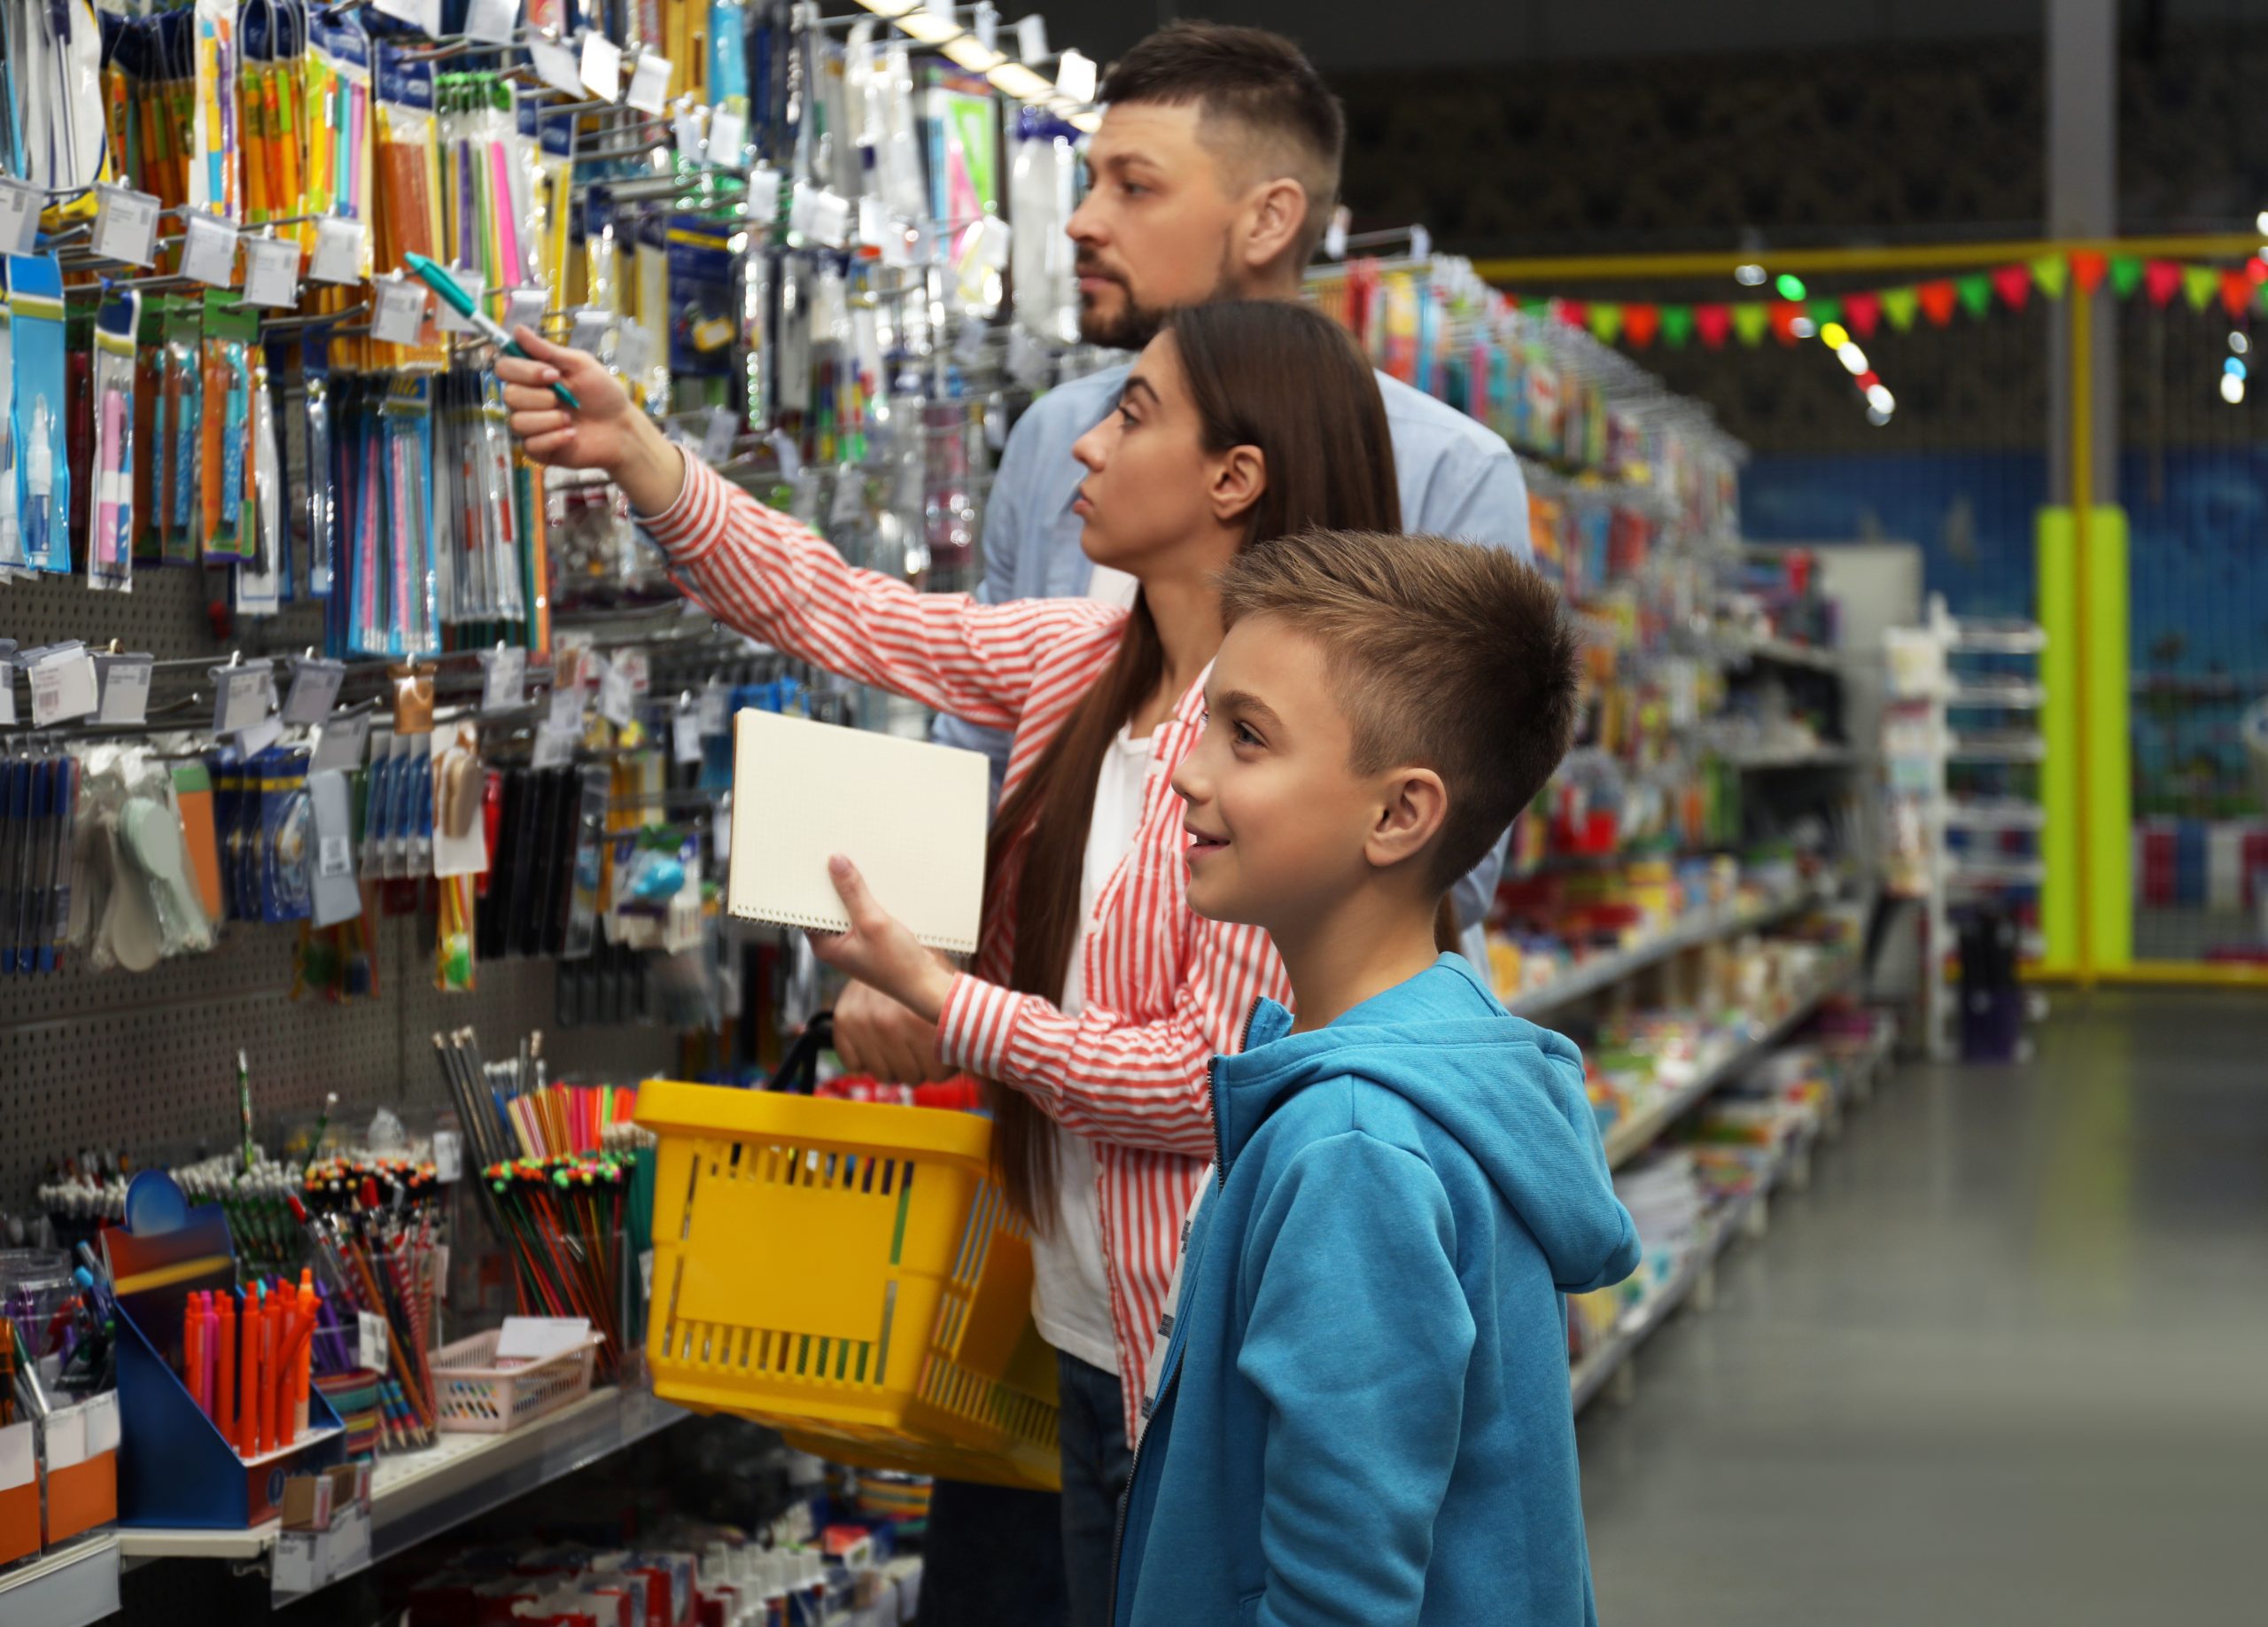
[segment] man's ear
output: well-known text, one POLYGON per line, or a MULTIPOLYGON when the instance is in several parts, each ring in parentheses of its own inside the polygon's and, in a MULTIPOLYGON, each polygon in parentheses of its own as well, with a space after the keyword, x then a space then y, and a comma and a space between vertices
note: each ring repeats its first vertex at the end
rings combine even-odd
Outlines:
POLYGON ((1258 447, 1242 445, 1232 448, 1220 456, 1208 487, 1208 497, 1216 519, 1223 525, 1233 522, 1249 511, 1265 492, 1268 482, 1265 455, 1258 447))
POLYGON ((1239 253, 1244 272, 1256 276, 1278 265, 1292 250, 1305 225, 1309 201, 1303 184, 1293 177, 1281 176, 1259 183, 1247 197, 1245 212, 1245 230, 1239 253))
POLYGON ((1446 819, 1449 806, 1445 785, 1439 774, 1429 768, 1408 765, 1393 770, 1384 777, 1374 823, 1363 846, 1366 860, 1382 869, 1402 864, 1423 852, 1439 834, 1446 819))

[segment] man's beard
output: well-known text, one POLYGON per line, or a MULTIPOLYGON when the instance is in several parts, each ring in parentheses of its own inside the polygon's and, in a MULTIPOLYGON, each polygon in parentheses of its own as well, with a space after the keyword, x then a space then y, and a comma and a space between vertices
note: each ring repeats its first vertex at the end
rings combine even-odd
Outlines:
POLYGON ((1125 283, 1117 284, 1125 296, 1123 306, 1109 315, 1083 301, 1079 317, 1080 339, 1091 345, 1130 351, 1140 351, 1158 334, 1170 313, 1168 309, 1146 307, 1136 302, 1125 283))
MULTIPOLYGON (((1116 284, 1125 296, 1124 307, 1114 315, 1107 316, 1083 300, 1079 318, 1080 339, 1087 344, 1130 351, 1143 350, 1168 322, 1174 307, 1145 307, 1135 300, 1130 284, 1091 266, 1081 265, 1076 270, 1079 276, 1102 276, 1116 284)), ((1239 297, 1225 252, 1213 288, 1200 303, 1208 303, 1239 297)))

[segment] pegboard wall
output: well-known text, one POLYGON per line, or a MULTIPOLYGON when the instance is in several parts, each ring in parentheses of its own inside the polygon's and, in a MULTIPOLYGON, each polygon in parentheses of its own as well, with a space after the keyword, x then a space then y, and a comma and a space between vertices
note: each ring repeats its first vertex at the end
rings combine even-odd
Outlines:
MULTIPOLYGON (((256 1133, 271 1147, 287 1124, 320 1114, 327 1093, 339 1094, 333 1122, 354 1126, 379 1104, 412 1116, 440 1107, 445 1094, 430 1038, 438 1030, 475 1026, 492 1056, 502 1056, 530 1029, 555 1030, 555 961, 537 960, 482 963, 474 992, 444 994, 431 985, 431 917, 386 920, 377 943, 378 998, 337 1005, 316 994, 291 999, 296 928, 230 922, 213 954, 167 961, 145 975, 74 968, 46 977, 0 978, 0 1211, 28 1205, 41 1170, 59 1152, 91 1148, 126 1152, 142 1164, 233 1146, 238 1123, 234 1061, 240 1047, 250 1063, 256 1133)), ((95 592, 76 576, 0 584, 0 634, 25 648, 72 639, 176 659, 246 650, 284 653, 320 640, 320 606, 296 606, 276 619, 240 623, 228 642, 215 638, 204 570, 152 567, 138 572, 130 593, 95 592)), ((549 1041, 555 1072, 571 1049, 574 1071, 625 1081, 668 1068, 676 1055, 672 1034, 658 1028, 584 1028, 549 1041)))

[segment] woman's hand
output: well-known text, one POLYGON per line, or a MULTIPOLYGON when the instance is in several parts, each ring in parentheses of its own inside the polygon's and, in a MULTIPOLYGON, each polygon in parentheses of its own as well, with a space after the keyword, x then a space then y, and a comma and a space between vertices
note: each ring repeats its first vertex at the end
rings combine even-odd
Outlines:
POLYGON ((850 930, 837 935, 813 931, 808 935, 819 959, 897 1001, 922 1021, 933 1024, 939 1019, 953 974, 901 923, 874 900, 859 873, 848 859, 838 854, 829 860, 829 873, 850 920, 850 930))
POLYGON ((937 1025, 923 1020, 893 999, 862 982, 852 981, 833 1008, 835 1047, 846 1070, 893 1083, 919 1084, 943 1079, 948 1073, 936 1056, 937 1025))
POLYGON ((513 433, 521 439, 530 460, 547 466, 602 471, 622 487, 637 513, 657 516, 674 503, 684 480, 683 455, 633 403, 621 383, 603 364, 586 353, 550 343, 524 324, 513 333, 527 357, 497 356, 495 364, 513 433), (580 404, 579 409, 568 409, 550 390, 554 383, 563 384, 580 404))

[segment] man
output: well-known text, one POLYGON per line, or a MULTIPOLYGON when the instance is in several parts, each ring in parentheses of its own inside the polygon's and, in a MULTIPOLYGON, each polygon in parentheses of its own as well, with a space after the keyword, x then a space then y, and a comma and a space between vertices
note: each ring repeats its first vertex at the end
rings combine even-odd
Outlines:
MULTIPOLYGON (((1344 140, 1343 113, 1319 75, 1291 41, 1261 29, 1180 22, 1147 37, 1114 66, 1100 89, 1107 111, 1087 152, 1091 189, 1068 227, 1076 246, 1083 338, 1093 344, 1138 352, 1172 309, 1216 299, 1300 296, 1301 279, 1336 205, 1344 140)), ((1071 508, 1083 471, 1070 448, 1115 408, 1129 363, 1054 388, 1027 412, 1010 434, 986 504, 984 600, 1090 596, 1130 604, 1132 579, 1095 567, 1080 549, 1081 521, 1071 508)), ((1052 1509, 1030 1494, 940 1481, 933 1498, 922 1618, 936 1627, 1013 1622, 1049 1624, 1065 1617, 1066 1580, 1052 1509)), ((1500 437, 1445 405, 1381 374, 1406 528, 1528 552, 1526 488, 1517 463, 1500 437)), ((853 983, 836 1008, 835 1038, 847 1066, 894 1079, 935 1077, 935 1029, 883 995, 853 983)), ((1486 952, 1475 939, 1502 862, 1500 848, 1454 891, 1470 951, 1486 952)), ((992 755, 996 781, 1006 758, 1007 738, 947 720, 936 737, 992 755)), ((1107 1617, 1084 1576, 1073 1578, 1068 1617, 1075 1627, 1107 1617)), ((1111 1510, 1065 1509, 1065 1528, 1101 1519, 1107 1530, 1111 1510)))
MULTIPOLYGON (((1299 297, 1303 275, 1336 206, 1345 137, 1339 102, 1293 42, 1262 29, 1183 21, 1145 38, 1111 69, 1099 91, 1107 110, 1086 155, 1091 188, 1067 227, 1076 246, 1083 338, 1091 344, 1138 352, 1173 308, 1220 298, 1299 297)), ((1121 363, 1051 390, 1022 416, 1009 436, 985 506, 983 599, 1086 596, 1131 603, 1132 579, 1093 565, 1080 549, 1081 520, 1071 509, 1083 472, 1070 448, 1112 410, 1131 363, 1121 363)), ((1405 529, 1500 546, 1529 558, 1526 494, 1518 464, 1502 439, 1468 416, 1383 373, 1378 378, 1391 428, 1405 529)), ((887 1078, 924 1078, 936 1070, 928 1026, 875 993, 855 984, 838 1009, 836 1029, 848 1064, 887 1078)), ((1453 890, 1468 957, 1487 965, 1480 928, 1503 863, 1501 845, 1453 890)), ((937 740, 992 756, 996 784, 1007 756, 1007 736, 948 719, 938 722, 937 740)))

